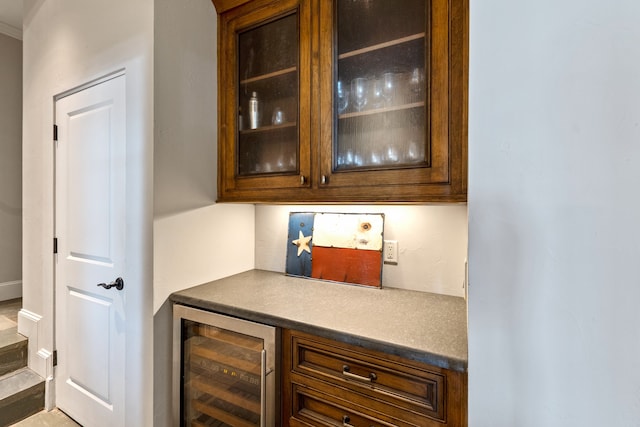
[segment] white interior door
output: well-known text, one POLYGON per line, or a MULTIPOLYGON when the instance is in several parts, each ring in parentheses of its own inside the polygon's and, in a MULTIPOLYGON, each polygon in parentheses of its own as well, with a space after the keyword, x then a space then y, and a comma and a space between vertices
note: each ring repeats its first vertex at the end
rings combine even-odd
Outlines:
POLYGON ((58 139, 56 153, 56 193, 55 224, 58 250, 56 260, 56 334, 57 366, 55 372, 56 404, 84 426, 124 426, 125 308, 127 281, 125 274, 125 197, 126 185, 125 76, 121 75, 71 94, 56 101, 56 119, 58 139), (108 289, 97 285, 102 283, 108 286, 121 277, 125 286, 119 291, 116 285, 108 289))

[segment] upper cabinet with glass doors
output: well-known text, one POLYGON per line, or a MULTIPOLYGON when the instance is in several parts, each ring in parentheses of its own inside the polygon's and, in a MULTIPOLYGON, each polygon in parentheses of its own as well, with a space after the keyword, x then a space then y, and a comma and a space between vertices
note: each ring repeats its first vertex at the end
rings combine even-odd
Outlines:
POLYGON ((372 202, 466 202, 467 160, 467 118, 468 0, 248 0, 213 0, 220 15, 219 81, 220 93, 219 172, 219 201, 274 202, 372 202))

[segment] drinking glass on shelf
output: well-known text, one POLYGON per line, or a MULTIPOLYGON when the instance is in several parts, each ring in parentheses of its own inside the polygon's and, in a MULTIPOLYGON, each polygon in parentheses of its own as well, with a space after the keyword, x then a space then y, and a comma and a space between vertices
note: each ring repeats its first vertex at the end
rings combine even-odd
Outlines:
POLYGON ((384 161, 384 160, 381 154, 378 150, 374 149, 370 149, 369 158, 369 165, 376 166, 377 166, 381 165, 384 161))
POLYGON ((399 153, 397 147, 394 145, 390 145, 386 147, 385 159, 386 163, 397 163, 400 159, 399 153))
POLYGON ((355 107, 357 111, 361 111, 366 105, 368 100, 367 95, 367 78, 354 78, 351 83, 351 93, 353 102, 355 107))
POLYGON ((394 96, 397 89, 396 74, 389 72, 383 74, 382 79, 383 86, 382 87, 382 95, 385 101, 386 105, 391 105, 393 101, 394 96))
POLYGON ((338 143, 337 152, 337 156, 336 163, 339 168, 348 168, 353 166, 354 159, 353 142, 353 135, 347 134, 341 139, 340 145, 338 143))
POLYGON ((405 158, 407 163, 415 163, 419 162, 424 159, 424 152, 421 146, 414 140, 410 140, 408 143, 408 146, 405 158))
POLYGON ((354 154, 353 160, 353 164, 355 167, 359 167, 364 165, 363 158, 360 152, 356 151, 354 154))
POLYGON ((348 106, 349 102, 349 92, 343 87, 342 81, 338 80, 337 82, 336 91, 337 105, 338 113, 341 114, 345 112, 348 106))
POLYGON ((275 125, 280 125, 284 123, 285 121, 285 117, 284 113, 282 109, 278 107, 276 107, 273 112, 272 117, 272 124, 275 125))
POLYGON ((352 166, 354 163, 354 154, 352 149, 347 149, 344 154, 342 165, 347 166, 352 166))

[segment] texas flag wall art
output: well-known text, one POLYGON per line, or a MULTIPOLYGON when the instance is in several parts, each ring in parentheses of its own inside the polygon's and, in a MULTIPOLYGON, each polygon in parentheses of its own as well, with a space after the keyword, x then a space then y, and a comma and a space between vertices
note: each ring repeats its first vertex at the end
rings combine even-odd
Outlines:
POLYGON ((291 213, 289 219, 286 264, 286 274, 296 276, 376 287, 381 287, 384 214, 301 213, 291 213))

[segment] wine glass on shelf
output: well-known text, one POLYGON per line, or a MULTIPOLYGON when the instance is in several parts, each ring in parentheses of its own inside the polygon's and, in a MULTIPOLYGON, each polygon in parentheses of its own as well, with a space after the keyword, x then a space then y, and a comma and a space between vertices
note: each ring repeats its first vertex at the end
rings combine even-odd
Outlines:
POLYGON ((420 101, 422 94, 425 81, 424 69, 416 67, 411 73, 409 79, 409 86, 411 91, 414 102, 420 101))
POLYGON ((337 106, 338 114, 343 114, 346 110, 348 106, 349 102, 349 92, 343 85, 342 81, 338 80, 337 83, 336 90, 337 106))
POLYGON ((371 100, 371 104, 374 109, 377 109, 382 107, 385 101, 383 97, 383 79, 374 79, 371 84, 371 95, 370 93, 371 100))
POLYGON ((385 100, 385 104, 388 106, 392 105, 393 100, 396 90, 397 83, 395 74, 391 72, 383 73, 382 80, 382 96, 385 100))
POLYGON ((360 77, 352 80, 351 85, 351 92, 353 103, 357 111, 362 111, 366 105, 368 100, 367 95, 367 79, 360 77))

